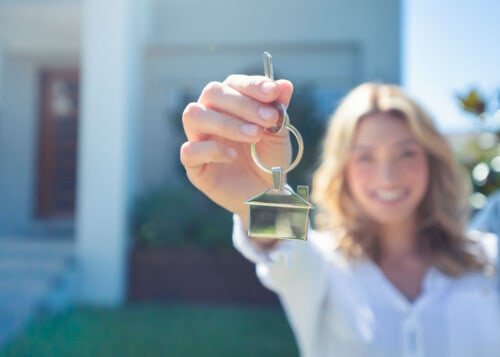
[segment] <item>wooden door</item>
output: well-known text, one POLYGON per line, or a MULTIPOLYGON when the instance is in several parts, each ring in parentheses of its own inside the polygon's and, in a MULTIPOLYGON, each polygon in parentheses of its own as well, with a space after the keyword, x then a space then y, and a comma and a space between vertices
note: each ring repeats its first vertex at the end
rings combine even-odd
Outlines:
POLYGON ((37 192, 37 218, 70 218, 74 216, 75 208, 78 135, 79 91, 79 76, 77 70, 43 70, 40 77, 40 96, 41 100, 40 108, 39 143, 37 192))

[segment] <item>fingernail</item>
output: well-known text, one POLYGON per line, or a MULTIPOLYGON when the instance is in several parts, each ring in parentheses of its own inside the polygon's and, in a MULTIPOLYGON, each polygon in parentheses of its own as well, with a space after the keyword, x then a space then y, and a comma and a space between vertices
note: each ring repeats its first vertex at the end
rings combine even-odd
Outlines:
POLYGON ((241 130, 245 135, 250 136, 254 136, 256 135, 258 131, 258 127, 256 125, 250 124, 245 124, 241 126, 241 130))
POLYGON ((226 151, 228 155, 232 158, 235 158, 237 155, 238 154, 236 150, 231 148, 227 148, 226 151))
POLYGON ((262 119, 267 120, 271 119, 274 115, 275 113, 275 109, 263 106, 264 107, 260 107, 258 111, 258 114, 262 119))
POLYGON ((269 94, 273 92, 276 86, 277 85, 273 82, 264 82, 262 85, 262 90, 265 94, 269 94))

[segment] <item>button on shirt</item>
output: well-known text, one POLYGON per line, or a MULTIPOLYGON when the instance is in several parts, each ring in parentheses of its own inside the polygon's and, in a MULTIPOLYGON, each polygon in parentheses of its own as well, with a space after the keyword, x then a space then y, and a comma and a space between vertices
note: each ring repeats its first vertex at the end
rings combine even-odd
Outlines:
POLYGON ((302 357, 339 356, 353 357, 360 356, 423 356, 477 357, 500 356, 500 300, 495 281, 496 277, 473 273, 457 278, 448 277, 435 268, 430 268, 424 277, 421 295, 412 303, 389 281, 375 263, 368 259, 354 262, 346 260, 334 247, 332 238, 325 234, 310 230, 308 241, 284 241, 276 248, 269 251, 259 251, 249 240, 238 217, 234 217, 233 245, 246 257, 256 263, 257 275, 264 286, 277 293, 295 335, 302 357))

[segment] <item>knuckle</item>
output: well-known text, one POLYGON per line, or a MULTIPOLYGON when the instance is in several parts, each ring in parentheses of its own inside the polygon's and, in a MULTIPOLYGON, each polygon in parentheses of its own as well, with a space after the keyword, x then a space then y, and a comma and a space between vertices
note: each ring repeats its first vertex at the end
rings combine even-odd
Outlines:
POLYGON ((184 110, 182 116, 182 120, 184 125, 186 125, 194 121, 197 116, 201 113, 202 109, 200 104, 195 102, 192 102, 187 105, 184 110))
POLYGON ((223 87, 224 85, 222 83, 215 81, 211 81, 204 87, 200 96, 201 101, 212 98, 216 95, 223 91, 223 87))
POLYGON ((189 148, 189 141, 185 142, 180 146, 180 154, 181 158, 185 157, 188 152, 189 148))
POLYGON ((192 154, 192 147, 189 142, 186 142, 182 144, 180 148, 180 154, 179 158, 182 165, 185 166, 189 166, 192 154))
POLYGON ((232 83, 230 82, 235 82, 237 78, 241 77, 240 76, 235 74, 231 74, 230 76, 229 74, 223 82, 225 84, 232 83))

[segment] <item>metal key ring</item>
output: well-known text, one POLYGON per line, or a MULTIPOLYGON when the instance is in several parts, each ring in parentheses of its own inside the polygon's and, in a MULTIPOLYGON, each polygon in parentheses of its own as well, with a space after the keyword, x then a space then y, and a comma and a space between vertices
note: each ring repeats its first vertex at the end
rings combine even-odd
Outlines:
MULTIPOLYGON (((298 147, 297 155, 294 161, 285 169, 283 169, 282 173, 285 174, 289 172, 295 168, 299 163, 302 157, 304 148, 303 141, 301 135, 297 129, 287 121, 283 128, 288 129, 295 137, 297 141, 298 147)), ((257 166, 262 170, 268 173, 273 174, 273 170, 264 165, 260 160, 257 154, 256 149, 256 143, 251 143, 251 154, 252 158, 257 166)))
POLYGON ((274 102, 276 103, 273 103, 274 108, 278 111, 279 117, 276 126, 266 128, 265 130, 270 133, 275 134, 277 134, 281 132, 289 122, 289 117, 287 113, 286 107, 282 104, 278 102, 274 102))

